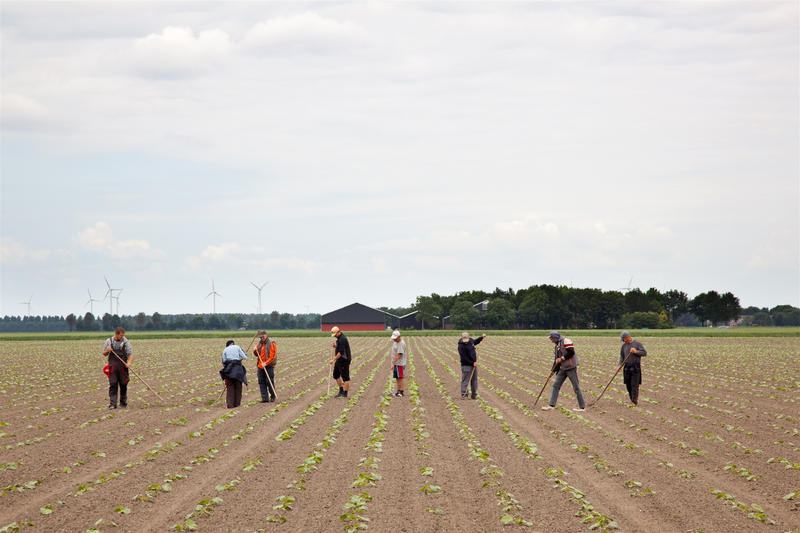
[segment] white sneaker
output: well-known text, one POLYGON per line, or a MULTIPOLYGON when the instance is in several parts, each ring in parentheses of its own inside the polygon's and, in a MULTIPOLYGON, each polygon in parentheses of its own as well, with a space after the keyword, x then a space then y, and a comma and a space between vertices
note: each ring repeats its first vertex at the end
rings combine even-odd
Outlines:
POLYGON ((572 411, 577 412, 583 412, 587 409, 583 408, 573 408, 572 411))
POLYGON ((554 409, 554 407, 549 405, 545 405, 541 407, 541 410, 546 411, 554 409))

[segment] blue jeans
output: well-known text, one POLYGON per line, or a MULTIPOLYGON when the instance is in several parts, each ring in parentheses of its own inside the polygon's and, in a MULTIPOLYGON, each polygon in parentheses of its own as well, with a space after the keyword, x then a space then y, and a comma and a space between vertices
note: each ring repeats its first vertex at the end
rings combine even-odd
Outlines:
POLYGON ((554 381, 549 405, 553 407, 556 405, 560 389, 567 377, 569 378, 578 401, 578 404, 581 409, 585 408, 585 402, 580 387, 576 368, 570 370, 559 370, 554 381))

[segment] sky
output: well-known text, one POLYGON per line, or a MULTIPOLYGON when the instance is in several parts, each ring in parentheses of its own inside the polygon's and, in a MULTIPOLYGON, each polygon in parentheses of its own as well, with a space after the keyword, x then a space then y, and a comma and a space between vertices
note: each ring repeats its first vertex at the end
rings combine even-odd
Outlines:
POLYGON ((3 2, 1 12, 0 315, 25 315, 53 315, 108 312, 107 285, 119 290, 119 313, 254 313, 259 303, 254 284, 263 285, 262 312, 323 313, 357 301, 371 306, 408 307, 421 295, 526 287, 544 283, 613 290, 631 287, 683 290, 690 298, 704 291, 733 292, 744 306, 800 305, 798 2, 158 2, 3 2))

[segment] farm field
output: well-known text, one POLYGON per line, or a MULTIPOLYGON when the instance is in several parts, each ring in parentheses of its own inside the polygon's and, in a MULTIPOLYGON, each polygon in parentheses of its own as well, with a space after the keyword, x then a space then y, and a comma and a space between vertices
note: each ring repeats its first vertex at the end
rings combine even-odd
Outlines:
MULTIPOLYGON (((327 387, 330 338, 275 338, 278 344, 277 403, 261 404, 253 359, 246 361, 250 383, 239 408, 227 410, 224 398, 211 405, 223 389, 218 373, 224 339, 133 339, 133 369, 158 391, 165 405, 132 374, 128 410, 109 410, 101 340, 1 342, 0 347, 0 531, 343 531, 408 532, 451 531, 800 532, 800 345, 795 338, 711 338, 637 337, 647 347, 639 407, 630 406, 620 373, 597 405, 579 414, 569 381, 563 386, 556 410, 540 411, 549 398, 551 383, 532 410, 552 363, 552 345, 547 338, 490 336, 478 346, 480 387, 478 400, 460 400, 457 337, 406 337, 410 355, 405 399, 394 397, 387 337, 353 337, 350 398, 335 399, 336 386, 327 387)), ((620 344, 616 338, 572 336, 580 359, 579 375, 587 404, 596 399, 616 369, 620 344)), ((250 338, 236 339, 244 349, 250 338)))

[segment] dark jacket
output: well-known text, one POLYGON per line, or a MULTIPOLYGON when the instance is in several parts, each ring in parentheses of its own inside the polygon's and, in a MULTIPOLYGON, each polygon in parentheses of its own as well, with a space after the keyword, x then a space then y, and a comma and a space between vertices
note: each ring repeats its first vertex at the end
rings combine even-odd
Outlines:
POLYGON ((458 344, 458 350, 460 357, 461 366, 473 366, 477 359, 475 345, 479 344, 483 339, 483 337, 476 338, 470 338, 466 344, 459 339, 458 344))
POLYGON ((229 379, 239 381, 247 385, 246 369, 240 360, 228 360, 224 362, 224 366, 220 371, 220 375, 223 380, 227 380, 229 379))
POLYGON ((574 346, 571 340, 565 337, 561 337, 559 341, 555 343, 554 352, 554 360, 562 356, 565 360, 558 364, 555 369, 556 371, 563 370, 570 370, 578 367, 578 359, 575 353, 574 346))
POLYGON ((632 340, 631 344, 623 343, 621 347, 620 354, 619 365, 622 365, 625 361, 625 368, 635 368, 639 370, 641 369, 641 357, 645 357, 647 353, 642 343, 636 340, 632 340), (638 352, 634 354, 630 354, 630 348, 635 348, 638 352))
POLYGON ((344 334, 340 334, 337 338, 336 343, 336 353, 341 353, 341 359, 348 361, 352 360, 351 359, 351 352, 348 340, 344 334))

